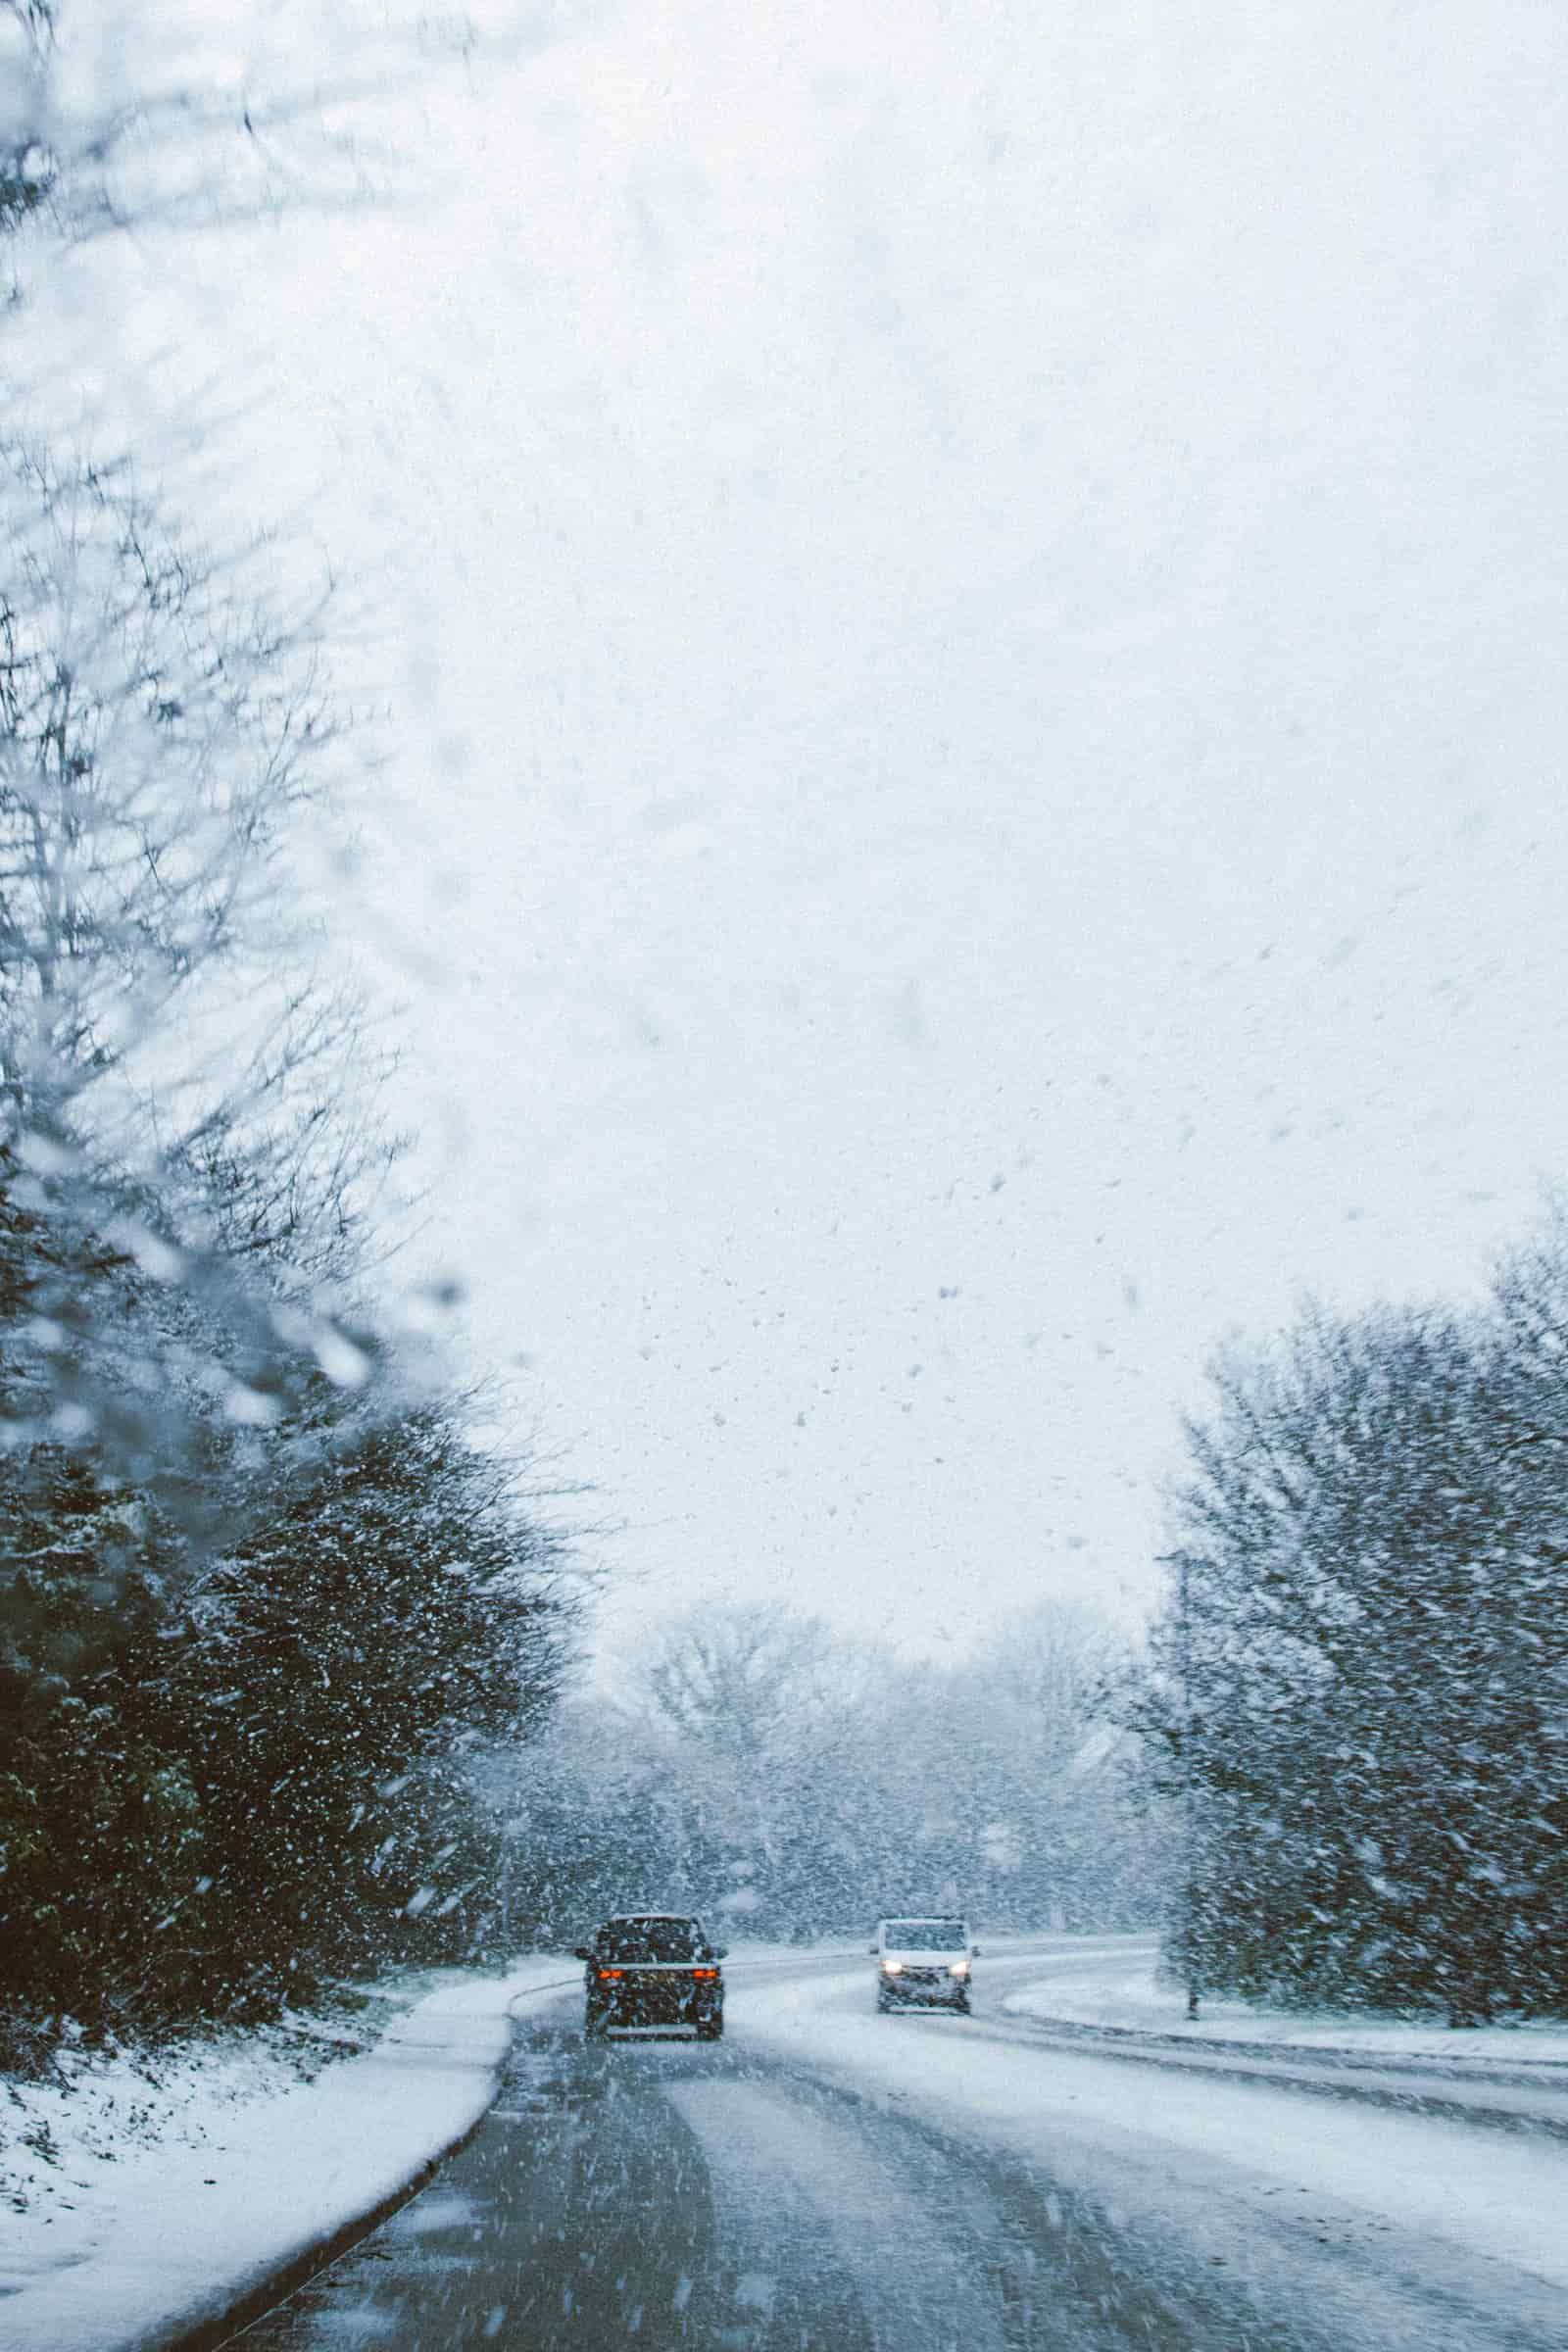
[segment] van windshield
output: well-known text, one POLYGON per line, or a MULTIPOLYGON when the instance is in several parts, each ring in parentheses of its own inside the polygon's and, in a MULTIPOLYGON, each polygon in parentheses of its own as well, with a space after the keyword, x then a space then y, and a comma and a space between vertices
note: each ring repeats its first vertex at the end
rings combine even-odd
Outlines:
POLYGON ((965 1921, 952 1918, 890 1919, 884 1923, 884 1941, 887 1946, 945 1951, 964 1949, 967 1943, 967 1931, 965 1921))

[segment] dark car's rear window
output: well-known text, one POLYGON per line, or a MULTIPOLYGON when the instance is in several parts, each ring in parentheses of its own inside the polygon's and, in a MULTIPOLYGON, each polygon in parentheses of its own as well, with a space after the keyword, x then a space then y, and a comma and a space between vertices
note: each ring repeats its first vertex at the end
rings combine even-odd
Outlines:
POLYGON ((709 1943, 696 1920, 672 1917, 623 1918, 606 1923, 596 1932, 595 1948, 603 1958, 623 1963, 648 1962, 681 1962, 708 1957, 709 1943))

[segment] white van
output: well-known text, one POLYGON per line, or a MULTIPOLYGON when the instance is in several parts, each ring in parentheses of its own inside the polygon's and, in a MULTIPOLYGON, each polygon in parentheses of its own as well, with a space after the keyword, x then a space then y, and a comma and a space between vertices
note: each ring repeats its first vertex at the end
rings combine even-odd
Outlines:
POLYGON ((971 1942, 967 1923, 961 1917, 928 1915, 885 1918, 878 1922, 877 1938, 869 1950, 877 1962, 877 2009, 882 2012, 906 2005, 944 2006, 967 2015, 970 2007, 970 1962, 979 1955, 979 1947, 971 1942))

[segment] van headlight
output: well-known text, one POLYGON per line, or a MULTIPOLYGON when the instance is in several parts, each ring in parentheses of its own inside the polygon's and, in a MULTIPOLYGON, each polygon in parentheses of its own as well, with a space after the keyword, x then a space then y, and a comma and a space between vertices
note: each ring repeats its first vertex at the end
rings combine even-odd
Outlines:
POLYGON ((969 1972, 969 1963, 966 1958, 951 1965, 950 1973, 954 1977, 959 1979, 965 1978, 969 1972))
POLYGON ((884 1958, 882 1963, 883 1973, 890 1975, 896 1975, 902 1972, 903 1963, 896 1959, 884 1958))

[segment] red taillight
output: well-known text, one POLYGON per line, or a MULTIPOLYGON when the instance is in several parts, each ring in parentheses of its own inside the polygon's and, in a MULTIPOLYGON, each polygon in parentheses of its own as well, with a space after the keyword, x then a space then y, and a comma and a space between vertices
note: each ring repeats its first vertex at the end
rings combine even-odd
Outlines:
POLYGON ((601 1982, 620 1979, 623 1972, 618 1969, 599 1969, 598 1975, 601 1982))
POLYGON ((718 1970, 710 1968, 694 1968, 691 1973, 695 1980, 713 1980, 717 1978, 718 1970))

